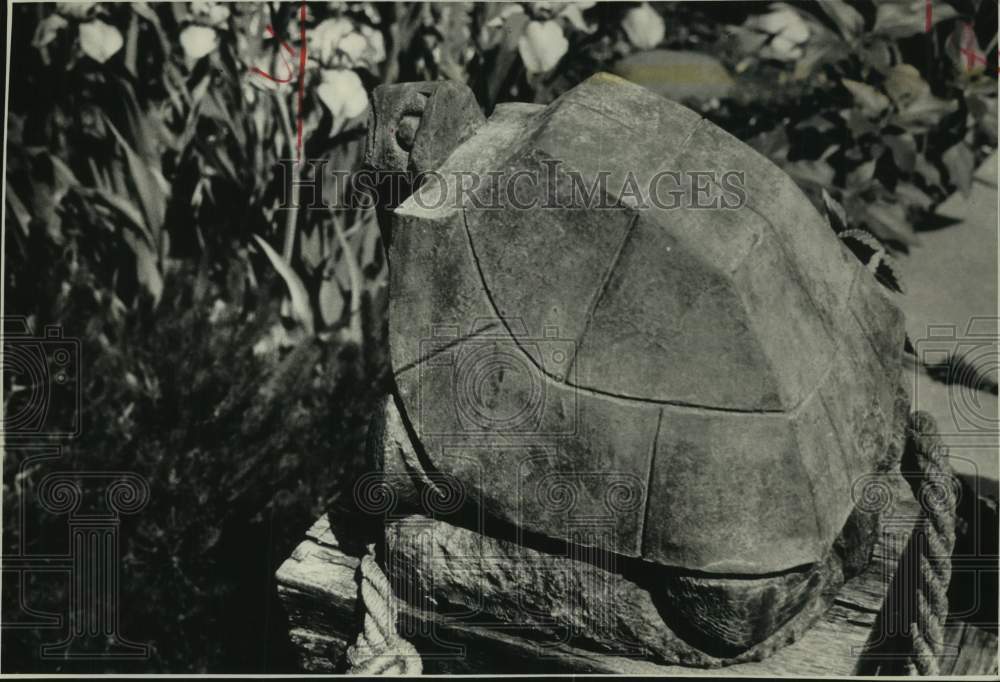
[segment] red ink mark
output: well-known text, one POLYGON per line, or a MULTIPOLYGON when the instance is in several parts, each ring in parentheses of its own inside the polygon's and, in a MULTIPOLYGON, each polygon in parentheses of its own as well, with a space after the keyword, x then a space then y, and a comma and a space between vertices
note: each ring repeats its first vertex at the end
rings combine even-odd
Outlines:
POLYGON ((967 70, 971 70, 975 67, 978 60, 982 60, 981 63, 986 64, 985 58, 980 56, 977 49, 977 42, 974 31, 971 24, 965 23, 963 27, 962 39, 963 43, 959 48, 961 53, 966 55, 966 66, 967 70))
POLYGON ((304 88, 305 82, 303 76, 306 67, 307 49, 307 43, 305 27, 306 17, 306 2, 303 0, 300 6, 300 17, 299 21, 300 29, 300 39, 301 49, 300 53, 298 98, 296 115, 297 125, 297 155, 296 160, 298 161, 301 157, 303 139, 303 114, 304 88))
MULTIPOLYGON (((975 34, 974 26, 968 22, 963 22, 963 30, 959 52, 966 56, 966 70, 971 71, 977 66, 988 66, 988 61, 985 54, 978 47, 978 41, 975 34)), ((998 48, 998 55, 1000 55, 1000 48, 998 48)))
MULTIPOLYGON (((978 41, 975 34, 974 27, 970 22, 963 22, 963 29, 961 41, 958 47, 960 53, 966 57, 966 70, 971 71, 977 66, 989 66, 985 54, 978 49, 978 41)), ((932 0, 925 0, 925 31, 930 32, 933 25, 932 0)), ((998 56, 1000 56, 1000 48, 998 48, 998 56)))
POLYGON ((300 31, 300 49, 297 50, 278 37, 273 27, 269 24, 266 28, 269 35, 277 40, 280 46, 292 57, 298 56, 298 67, 297 71, 288 58, 282 55, 282 61, 288 75, 282 78, 270 74, 255 66, 251 66, 251 72, 256 75, 261 76, 275 83, 282 84, 290 83, 296 75, 298 79, 296 113, 297 138, 296 143, 296 162, 301 161, 304 122, 303 115, 304 90, 305 82, 304 76, 307 60, 307 44, 305 24, 306 18, 306 4, 304 0, 300 5, 299 19, 300 31))
MULTIPOLYGON (((290 82, 294 73, 294 69, 288 59, 283 57, 282 59, 289 75, 285 78, 279 78, 268 73, 255 66, 250 68, 252 72, 276 83, 285 84, 290 82)), ((278 39, 280 46, 294 56, 296 50, 280 39, 278 39)), ((277 39, 273 26, 269 25, 265 28, 269 34, 277 39)))

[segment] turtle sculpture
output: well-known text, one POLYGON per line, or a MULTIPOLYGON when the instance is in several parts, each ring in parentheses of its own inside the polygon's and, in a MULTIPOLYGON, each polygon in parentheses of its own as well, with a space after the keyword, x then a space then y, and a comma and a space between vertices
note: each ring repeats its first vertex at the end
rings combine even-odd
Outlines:
POLYGON ((597 74, 547 105, 502 104, 485 120, 469 88, 451 82, 386 84, 373 92, 366 163, 383 173, 381 224, 389 262, 389 350, 396 389, 369 441, 374 459, 399 500, 417 507, 432 497, 518 530, 522 542, 591 543, 650 574, 668 624, 694 653, 673 658, 698 664, 745 660, 789 641, 808 626, 795 617, 868 563, 875 532, 869 518, 855 510, 860 482, 897 464, 908 406, 900 391, 903 316, 789 177, 756 152, 689 109, 611 75, 597 74), (389 193, 385 178, 408 173, 389 193))

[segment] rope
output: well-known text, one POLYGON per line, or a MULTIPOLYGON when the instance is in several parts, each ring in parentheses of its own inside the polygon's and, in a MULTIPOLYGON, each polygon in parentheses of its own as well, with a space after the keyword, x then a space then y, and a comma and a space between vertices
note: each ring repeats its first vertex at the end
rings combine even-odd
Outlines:
POLYGON ((904 460, 903 464, 910 474, 906 477, 916 499, 920 502, 921 515, 910 537, 911 551, 904 553, 912 556, 917 563, 917 577, 916 612, 910 617, 909 634, 911 651, 907 665, 910 675, 940 675, 938 660, 944 650, 944 626, 949 613, 948 590, 951 578, 951 557, 955 542, 956 508, 955 481, 947 460, 947 450, 937 433, 936 421, 927 413, 916 412, 910 418, 912 448, 908 449, 908 454, 912 453, 911 461, 904 460))
POLYGON ((388 579, 374 558, 374 545, 369 545, 367 554, 363 557, 359 568, 360 574, 359 592, 364 611, 362 629, 356 641, 348 650, 346 654, 348 668, 347 673, 353 675, 418 675, 422 673, 422 664, 419 654, 413 645, 399 636, 396 630, 397 602, 388 579))

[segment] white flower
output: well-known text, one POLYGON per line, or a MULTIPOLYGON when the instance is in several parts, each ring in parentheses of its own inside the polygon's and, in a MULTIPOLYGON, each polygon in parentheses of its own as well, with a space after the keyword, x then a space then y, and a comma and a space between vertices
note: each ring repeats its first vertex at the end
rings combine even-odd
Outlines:
POLYGON ((80 49, 88 57, 99 63, 104 63, 118 52, 123 47, 124 39, 117 28, 96 17, 98 13, 98 2, 64 2, 56 4, 56 13, 48 16, 40 22, 33 38, 33 45, 38 48, 43 48, 56 38, 58 32, 70 26, 70 20, 77 24, 80 49))
POLYGON ((590 33, 597 28, 586 24, 581 12, 593 6, 594 2, 538 2, 506 5, 501 12, 484 26, 478 42, 484 50, 494 47, 512 31, 520 31, 518 50, 528 74, 542 73, 551 70, 567 52, 569 45, 564 33, 564 23, 580 31, 590 33))
POLYGON ((334 0, 326 3, 329 13, 334 15, 349 14, 357 16, 363 15, 368 22, 374 25, 381 24, 381 17, 371 2, 349 2, 342 0, 334 0))
POLYGON ((56 4, 56 12, 65 17, 82 21, 93 15, 96 9, 97 2, 61 2, 56 4))
POLYGON ((179 38, 181 46, 189 61, 197 61, 217 48, 219 43, 217 31, 213 28, 198 24, 190 24, 181 31, 179 38))
POLYGON ((802 47, 785 36, 777 35, 768 46, 770 53, 776 58, 782 61, 792 61, 801 58, 804 53, 802 47))
POLYGON ((646 1, 642 4, 629 10, 623 19, 622 26, 631 43, 640 49, 645 50, 655 48, 663 41, 665 34, 665 27, 663 19, 646 1))
POLYGON ((230 16, 230 9, 222 3, 207 1, 198 1, 189 3, 189 10, 188 23, 182 30, 179 37, 180 43, 189 64, 193 63, 217 49, 219 45, 218 29, 224 28, 230 16))
POLYGON ((353 22, 345 18, 339 17, 325 20, 312 29, 309 41, 318 52, 318 59, 321 64, 325 65, 330 63, 335 59, 338 46, 343 39, 353 31, 353 22))
POLYGON ((69 26, 69 22, 57 12, 44 18, 38 25, 32 43, 35 48, 42 48, 46 46, 54 40, 60 31, 69 26))
POLYGON ((366 111, 368 106, 368 94, 364 87, 360 78, 356 72, 350 69, 334 68, 321 71, 321 82, 317 89, 317 95, 336 120, 352 118, 360 115, 366 111))
POLYGON ((352 63, 356 63, 362 59, 369 43, 360 33, 352 32, 343 37, 338 46, 338 47, 352 63))
POLYGON ((765 55, 783 61, 790 61, 800 58, 804 54, 803 47, 810 37, 810 29, 797 12, 790 8, 782 7, 771 12, 751 19, 746 25, 773 36, 771 40, 765 47, 765 55))
POLYGON ((772 34, 781 36, 796 44, 806 41, 810 35, 809 29, 798 13, 789 8, 782 8, 761 16, 759 25, 760 29, 772 34))
POLYGON ((318 61, 321 68, 319 85, 316 89, 316 95, 337 121, 362 115, 368 108, 368 94, 355 69, 360 68, 374 70, 377 64, 385 61, 385 45, 382 39, 382 34, 366 24, 358 24, 344 17, 324 20, 311 31, 310 40, 318 53, 318 61))
POLYGON ((555 21, 532 21, 528 23, 523 34, 518 42, 518 49, 525 67, 529 74, 546 72, 554 68, 561 58, 567 52, 569 45, 561 26, 555 21))
POLYGON ((542 21, 559 17, 563 17, 578 28, 590 31, 585 27, 581 12, 594 6, 597 2, 581 0, 567 2, 543 1, 528 3, 526 7, 527 13, 535 20, 542 21))
POLYGON ((104 63, 121 49, 124 41, 122 36, 118 29, 98 19, 80 24, 79 29, 80 46, 85 55, 100 63, 104 63))
POLYGON ((385 60, 384 40, 380 32, 365 24, 358 24, 346 18, 338 17, 323 21, 311 31, 310 42, 318 47, 318 62, 324 69, 337 68, 365 68, 373 71, 377 65, 385 60))
POLYGON ((230 10, 226 5, 221 3, 208 1, 197 1, 190 3, 190 10, 191 20, 197 23, 204 25, 221 28, 230 16, 230 10))

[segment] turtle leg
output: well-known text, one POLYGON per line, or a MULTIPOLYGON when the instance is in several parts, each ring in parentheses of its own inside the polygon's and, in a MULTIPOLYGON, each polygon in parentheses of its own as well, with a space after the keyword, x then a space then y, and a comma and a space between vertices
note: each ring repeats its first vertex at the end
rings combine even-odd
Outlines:
POLYGON ((848 520, 837 546, 831 549, 825 560, 774 575, 760 576, 715 576, 673 571, 662 577, 651 594, 665 624, 678 636, 694 648, 716 658, 733 662, 740 660, 756 660, 802 635, 827 608, 831 599, 845 582, 850 565, 858 563, 858 556, 870 557, 878 534, 872 530, 873 515, 855 512, 848 520), (840 545, 850 545, 849 551, 845 553, 840 545))
POLYGON ((419 453, 419 444, 409 428, 401 410, 398 396, 394 392, 386 395, 369 424, 366 447, 366 455, 372 471, 381 473, 384 489, 392 495, 395 509, 404 507, 419 510, 423 502, 422 493, 425 488, 438 489, 433 472, 429 472, 419 453))
MULTIPOLYGON (((714 576, 673 571, 656 580, 657 588, 650 591, 666 624, 696 649, 723 659, 749 660, 765 656, 783 644, 798 638, 827 607, 830 599, 846 581, 859 574, 868 566, 881 529, 881 507, 859 504, 848 517, 841 532, 823 561, 775 575, 754 577, 742 576, 714 576)), ((881 475, 890 475, 898 468, 904 447, 909 400, 905 390, 899 386, 886 440, 872 439, 875 481, 881 475)))

